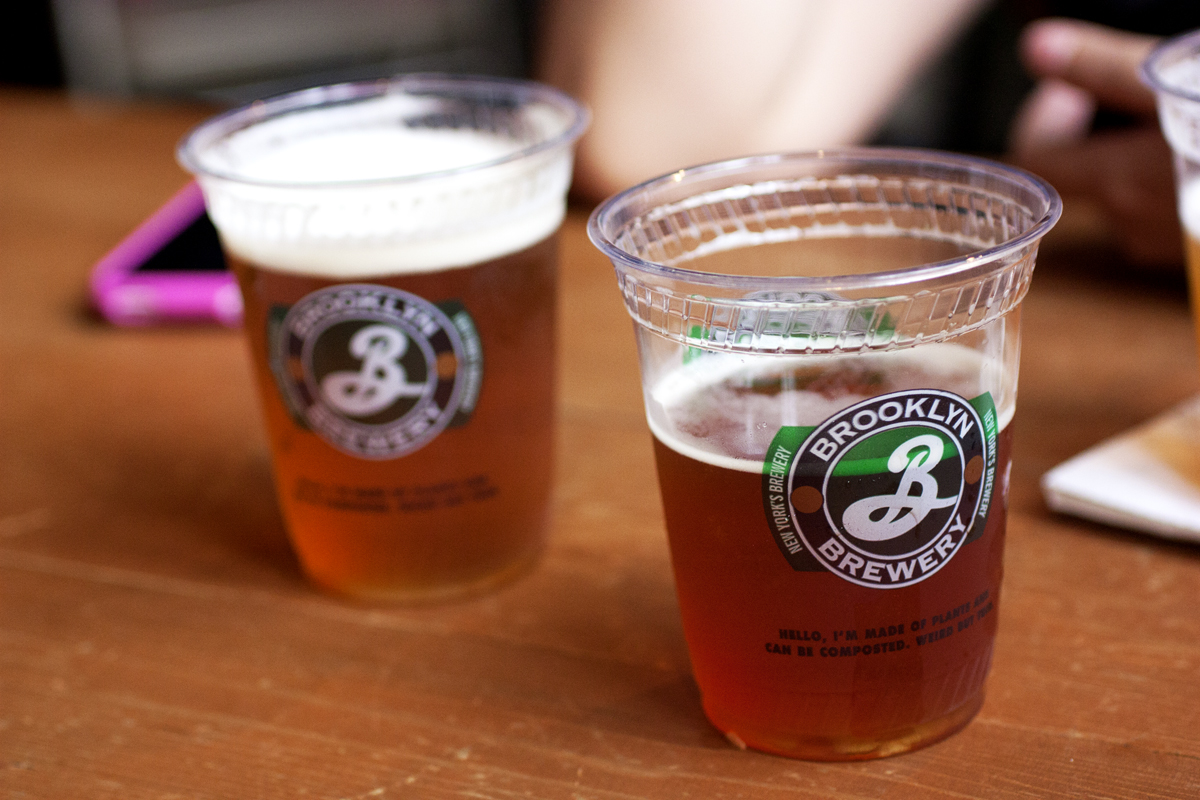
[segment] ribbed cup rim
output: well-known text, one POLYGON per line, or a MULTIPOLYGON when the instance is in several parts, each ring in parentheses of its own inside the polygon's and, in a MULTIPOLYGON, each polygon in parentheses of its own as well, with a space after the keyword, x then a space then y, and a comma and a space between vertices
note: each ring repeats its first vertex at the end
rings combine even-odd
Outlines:
POLYGON ((1143 82, 1155 91, 1167 94, 1177 98, 1200 102, 1200 88, 1190 89, 1164 81, 1160 71, 1170 63, 1176 63, 1181 57, 1192 56, 1200 60, 1200 29, 1165 40, 1155 47, 1141 65, 1140 74, 1143 82))
POLYGON ((532 81, 484 76, 413 73, 375 80, 351 82, 308 88, 257 101, 210 118, 187 133, 177 146, 176 158, 184 168, 195 175, 249 185, 281 189, 330 189, 412 184, 484 170, 570 145, 584 132, 590 121, 589 111, 568 95, 554 88, 532 81), (565 112, 570 122, 561 132, 501 157, 449 169, 409 175, 339 181, 311 181, 303 182, 259 180, 205 165, 202 153, 215 143, 251 126, 291 113, 341 105, 393 94, 428 94, 437 92, 452 94, 462 100, 506 98, 522 104, 543 103, 565 112))
MULTIPOLYGON (((1059 195, 1048 182, 1025 170, 976 157, 920 149, 859 147, 761 155, 718 161, 682 169, 647 181, 611 197, 596 207, 588 221, 588 234, 593 243, 614 262, 638 272, 697 285, 735 289, 816 292, 836 288, 840 291, 897 286, 967 274, 978 268, 995 269, 994 265, 1038 242, 1061 217, 1062 205, 1059 195), (616 228, 616 217, 639 200, 648 200, 649 208, 665 207, 673 202, 653 203, 653 197, 668 188, 728 174, 730 181, 721 184, 727 189, 746 184, 737 178, 765 167, 803 161, 854 165, 853 171, 811 177, 824 179, 870 175, 886 165, 903 165, 914 170, 912 177, 926 180, 951 182, 954 175, 960 174, 1024 190, 1043 204, 1043 209, 1028 209, 1036 219, 1029 228, 1008 241, 955 258, 909 268, 866 274, 816 277, 798 276, 747 276, 705 272, 648 261, 626 251, 614 242, 622 230, 616 228)), ((779 176, 760 180, 759 184, 784 179, 779 176)), ((973 182, 962 181, 963 188, 973 188, 973 182)), ((801 179, 799 174, 786 179, 801 179)))

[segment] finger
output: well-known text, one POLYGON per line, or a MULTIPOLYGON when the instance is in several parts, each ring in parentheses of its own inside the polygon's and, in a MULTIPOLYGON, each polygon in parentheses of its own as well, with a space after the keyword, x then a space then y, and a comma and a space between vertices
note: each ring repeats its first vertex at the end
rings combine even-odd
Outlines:
POLYGON ((1134 34, 1080 21, 1056 18, 1034 22, 1022 33, 1021 54, 1028 68, 1037 76, 1060 78, 1093 94, 1101 106, 1134 113, 1152 113, 1155 109, 1154 94, 1140 81, 1139 70, 1141 64, 1158 41, 1156 37, 1134 34))
POLYGON ((1087 138, 1096 109, 1096 100, 1089 92, 1059 79, 1050 78, 1041 81, 1023 104, 1012 124, 1009 136, 1010 149, 1018 158, 1039 149, 1065 144, 1087 138))

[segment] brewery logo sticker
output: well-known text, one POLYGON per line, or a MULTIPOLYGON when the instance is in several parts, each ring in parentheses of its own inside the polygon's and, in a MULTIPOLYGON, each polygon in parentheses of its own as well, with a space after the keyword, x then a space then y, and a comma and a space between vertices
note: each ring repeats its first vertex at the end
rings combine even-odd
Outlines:
POLYGON ((827 570, 850 582, 867 587, 896 588, 921 582, 949 562, 963 544, 983 534, 995 480, 998 427, 993 400, 988 392, 970 401, 948 391, 925 389, 887 393, 845 408, 816 427, 783 427, 774 438, 763 465, 763 502, 772 534, 784 556, 795 570, 827 570))
POLYGON ((337 285, 311 293, 289 308, 275 308, 267 325, 273 374, 295 418, 342 452, 363 458, 381 460, 398 458, 425 446, 447 428, 466 423, 477 402, 482 379, 483 351, 473 320, 460 302, 452 301, 435 305, 416 295, 394 288, 368 284, 337 285))

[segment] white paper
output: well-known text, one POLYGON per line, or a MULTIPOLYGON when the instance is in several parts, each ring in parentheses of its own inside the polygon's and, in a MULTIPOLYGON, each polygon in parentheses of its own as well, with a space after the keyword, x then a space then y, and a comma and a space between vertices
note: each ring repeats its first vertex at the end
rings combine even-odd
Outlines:
POLYGON ((1182 404, 1142 426, 1112 438, 1055 467, 1043 476, 1041 484, 1046 502, 1054 510, 1111 525, 1180 540, 1200 542, 1200 396, 1182 404))

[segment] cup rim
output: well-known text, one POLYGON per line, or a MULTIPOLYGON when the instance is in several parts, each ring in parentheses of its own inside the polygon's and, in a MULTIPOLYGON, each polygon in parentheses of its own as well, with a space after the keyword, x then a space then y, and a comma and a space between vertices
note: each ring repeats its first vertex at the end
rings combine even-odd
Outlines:
POLYGON ((188 171, 201 178, 214 178, 244 185, 289 190, 355 188, 417 183, 485 170, 569 145, 581 136, 590 123, 590 111, 566 93, 544 84, 524 79, 438 73, 408 73, 385 78, 323 85, 293 91, 258 100, 213 116, 190 129, 176 146, 176 160, 188 171), (570 123, 559 133, 500 157, 452 168, 406 175, 329 181, 285 181, 248 178, 235 172, 205 165, 200 153, 203 149, 237 132, 285 114, 351 103, 392 94, 438 91, 458 92, 465 99, 477 94, 480 98, 501 96, 520 102, 543 102, 569 114, 570 123))
POLYGON ((1200 29, 1169 38, 1156 45, 1142 63, 1139 70, 1142 81, 1152 90, 1179 98, 1200 102, 1200 88, 1188 89, 1163 81, 1161 74, 1164 60, 1184 54, 1180 51, 1192 50, 1192 55, 1200 56, 1200 29))
MULTIPOLYGON (((964 274, 982 267, 988 272, 1007 257, 1035 244, 1055 225, 1062 212, 1062 200, 1051 184, 1026 170, 977 157, 916 148, 848 147, 750 156, 701 164, 656 177, 610 197, 597 206, 588 220, 588 237, 614 263, 662 278, 713 287, 805 291, 868 289, 881 286, 901 286, 964 274), (732 178, 758 168, 808 160, 860 164, 857 174, 870 174, 869 167, 889 163, 964 171, 1028 190, 1046 203, 1043 213, 1027 230, 1004 242, 949 259, 916 266, 865 274, 822 276, 751 276, 704 272, 645 260, 622 249, 604 233, 613 215, 622 210, 638 196, 650 194, 665 187, 729 172, 732 178)), ((932 170, 918 177, 937 178, 932 170)), ((730 179, 729 188, 740 184, 730 179)))

